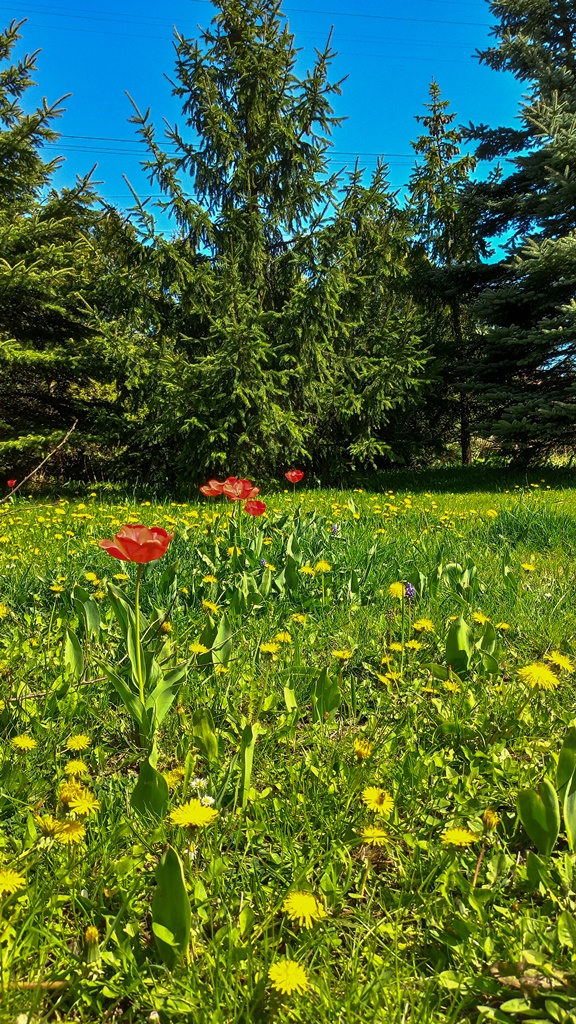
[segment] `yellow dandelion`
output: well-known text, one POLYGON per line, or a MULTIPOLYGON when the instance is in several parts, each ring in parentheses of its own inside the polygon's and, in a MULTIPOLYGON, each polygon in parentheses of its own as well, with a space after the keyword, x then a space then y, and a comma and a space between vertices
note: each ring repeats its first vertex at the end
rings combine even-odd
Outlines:
POLYGON ((299 570, 300 573, 304 575, 314 576, 315 572, 314 568, 310 565, 303 565, 299 570))
POLYGON ((219 582, 216 576, 212 574, 208 574, 202 578, 202 583, 206 583, 210 584, 219 582))
POLYGON ((208 653, 209 648, 200 642, 196 641, 189 645, 189 651, 195 655, 204 654, 208 653))
POLYGON ((86 833, 85 825, 81 822, 77 820, 64 820, 61 824, 59 829, 55 835, 55 840, 63 845, 71 845, 80 843, 84 840, 86 833))
POLYGON ((43 816, 37 815, 34 816, 34 821, 39 830, 41 831, 44 837, 53 838, 57 833, 62 825, 52 814, 48 814, 43 816))
POLYGON ((550 691, 555 689, 559 684, 559 680, 555 673, 543 662, 534 662, 518 670, 518 674, 521 679, 529 688, 544 691, 550 691))
POLYGON ((0 619, 4 618, 8 615, 9 611, 9 607, 5 604, 4 603, 0 603, 0 619))
POLYGON ((19 752, 24 753, 30 752, 35 749, 38 745, 37 741, 34 738, 27 735, 19 735, 12 738, 11 743, 14 748, 19 752))
POLYGON ((332 653, 334 657, 341 661, 345 661, 350 660, 353 656, 353 652, 349 649, 341 649, 335 650, 332 653))
POLYGON ((441 841, 444 845, 448 845, 465 848, 474 844, 480 838, 478 834, 468 829, 455 827, 445 830, 441 837, 441 841))
POLYGON ((389 596, 396 599, 404 599, 406 591, 405 584, 401 582, 395 582, 389 585, 388 592, 389 596))
POLYGON ((389 841, 388 833, 380 827, 376 826, 368 826, 362 829, 360 834, 365 844, 378 847, 386 845, 389 841))
POLYGON ((232 545, 227 550, 228 555, 231 557, 235 555, 238 556, 242 553, 242 549, 238 546, 232 545))
POLYGON ((114 579, 122 581, 128 580, 130 578, 128 573, 118 573, 113 576, 114 579))
POLYGON ((98 930, 95 926, 91 925, 85 929, 84 938, 86 945, 93 945, 97 944, 99 940, 99 935, 98 930))
POLYGON ((392 642, 389 646, 389 650, 396 652, 402 652, 403 648, 403 646, 401 642, 392 642))
POLYGON ((358 759, 361 760, 367 759, 372 754, 374 747, 374 743, 363 737, 359 737, 354 740, 354 750, 358 759))
POLYGON ((536 567, 537 568, 535 564, 531 562, 525 562, 521 563, 521 568, 527 572, 531 572, 536 571, 536 567))
POLYGON ((96 573, 92 572, 88 572, 84 574, 84 576, 87 581, 95 583, 99 582, 99 579, 96 573))
POLYGON ((294 991, 298 994, 302 994, 311 986, 305 969, 299 964, 291 959, 284 959, 273 964, 270 968, 268 974, 272 988, 283 995, 291 995, 294 991))
POLYGON ((77 734, 69 738, 66 744, 67 749, 71 751, 77 752, 85 750, 90 746, 90 740, 88 736, 84 734, 77 734))
POLYGON ((65 766, 64 771, 66 775, 73 776, 88 775, 89 771, 85 762, 79 759, 71 759, 65 766))
POLYGON ((444 690, 451 693, 461 693, 461 687, 453 680, 450 679, 443 681, 442 685, 444 690))
POLYGON ((422 644, 418 641, 414 639, 406 641, 405 648, 417 651, 422 649, 422 644))
POLYGON ((195 827, 204 827, 212 823, 219 814, 218 810, 208 806, 204 806, 199 799, 192 799, 185 804, 174 809, 170 814, 170 818, 173 824, 188 828, 195 827))
POLYGON ((58 595, 63 592, 65 588, 62 585, 58 584, 54 584, 49 587, 50 591, 51 591, 57 595, 58 595))
POLYGON ((226 674, 230 671, 228 667, 222 664, 217 664, 214 669, 215 674, 219 676, 226 674))
POLYGON ((509 623, 502 621, 496 623, 496 628, 500 630, 505 631, 509 630, 511 627, 509 623))
POLYGON ((287 644, 292 642, 292 637, 290 633, 284 630, 275 634, 274 640, 280 643, 287 643, 287 644))
POLYGON ((266 654, 275 655, 279 652, 280 648, 280 643, 273 641, 261 643, 259 649, 262 654, 266 654))
POLYGON ((295 613, 291 615, 291 620, 297 624, 301 625, 305 624, 306 620, 306 615, 302 613, 295 613))
POLYGON ((67 805, 73 800, 78 799, 82 796, 84 790, 82 786, 74 780, 72 781, 68 781, 63 784, 60 789, 58 795, 61 802, 67 805))
POLYGON ((11 895, 25 887, 25 878, 17 872, 8 868, 0 868, 0 893, 11 895))
POLYGON ((219 608, 217 604, 208 600, 204 599, 202 601, 202 608, 206 611, 210 612, 214 614, 218 613, 219 608))
POLYGON ((484 826, 487 831, 491 831, 496 828, 501 821, 501 819, 497 812, 490 808, 487 808, 482 815, 482 819, 484 826))
POLYGON ((576 667, 571 659, 557 650, 555 650, 544 656, 547 660, 561 669, 570 673, 574 672, 576 667))
POLYGON ((302 928, 311 929, 316 921, 320 920, 326 916, 326 911, 322 903, 311 893, 298 891, 290 893, 285 900, 282 906, 283 910, 291 921, 296 921, 302 928))
POLYGON ((82 789, 80 794, 71 799, 68 803, 69 808, 81 817, 88 816, 95 813, 100 809, 101 805, 100 801, 88 790, 82 789))
POLYGON ((493 509, 487 509, 485 513, 486 517, 494 519, 497 518, 498 514, 497 510, 493 509))
POLYGON ((366 787, 362 792, 362 801, 371 811, 388 817, 392 812, 394 807, 394 798, 386 791, 378 787, 366 787))
POLYGON ((332 567, 331 564, 324 560, 320 560, 313 569, 317 573, 323 574, 331 571, 332 567))
POLYGON ((472 615, 472 619, 477 623, 481 625, 485 625, 489 620, 488 616, 481 612, 474 612, 472 615))

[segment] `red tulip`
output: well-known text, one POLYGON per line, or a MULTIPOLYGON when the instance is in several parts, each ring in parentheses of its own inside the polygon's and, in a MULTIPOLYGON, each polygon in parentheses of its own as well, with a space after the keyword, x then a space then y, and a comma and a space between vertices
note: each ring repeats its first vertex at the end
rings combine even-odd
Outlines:
POLYGON ((202 485, 199 489, 205 496, 210 497, 217 496, 223 493, 224 484, 214 479, 209 480, 207 485, 202 485))
POLYGON ((148 528, 139 524, 128 524, 121 527, 113 540, 102 539, 98 544, 114 557, 120 560, 142 564, 157 560, 165 554, 169 545, 173 539, 174 535, 159 527, 148 528))
POLYGON ((15 479, 8 479, 7 482, 8 487, 11 488, 15 487, 17 480, 15 479))
POLYGON ((248 500, 244 506, 244 511, 252 516, 259 516, 263 514, 266 510, 267 505, 263 502, 258 500, 248 500))
POLYGON ((299 482, 303 479, 305 475, 304 471, 296 469, 293 469, 285 472, 285 476, 291 483, 295 484, 299 482))
POLYGON ((223 493, 232 501, 244 500, 254 498, 260 493, 260 488, 253 486, 250 480, 233 477, 229 477, 225 482, 223 486, 223 493))

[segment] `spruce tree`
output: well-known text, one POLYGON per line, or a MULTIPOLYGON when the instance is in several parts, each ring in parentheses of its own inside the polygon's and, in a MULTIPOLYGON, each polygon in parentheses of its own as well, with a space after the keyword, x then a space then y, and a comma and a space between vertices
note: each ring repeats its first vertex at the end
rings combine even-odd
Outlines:
POLYGON ((166 154, 148 113, 135 109, 133 120, 149 148, 148 176, 165 197, 159 204, 172 218, 177 230, 171 242, 160 236, 148 207, 135 203, 133 224, 138 224, 156 275, 142 337, 144 345, 153 337, 162 354, 154 400, 143 391, 145 447, 153 446, 172 472, 195 478, 209 470, 274 471, 297 459, 322 468, 328 463, 347 465, 379 457, 389 451, 381 433, 390 411, 420 385, 424 365, 417 310, 406 289, 407 234, 381 168, 368 186, 361 185, 359 172, 346 181, 328 171, 331 133, 339 123, 331 105, 341 86, 329 80, 333 53, 329 40, 304 78, 295 74, 299 52, 276 0, 219 0, 216 18, 197 40, 177 36, 174 93, 182 103, 183 122, 165 131, 173 150, 166 154))
POLYGON ((504 234, 505 257, 493 267, 491 286, 484 291, 476 309, 486 328, 482 358, 474 365, 475 390, 485 409, 483 431, 501 451, 525 463, 542 459, 552 452, 572 446, 576 438, 576 303, 576 81, 575 77, 576 15, 574 4, 560 0, 496 0, 490 10, 499 21, 494 29, 495 43, 479 55, 492 69, 511 71, 529 90, 520 107, 519 128, 471 126, 466 135, 478 143, 476 154, 481 159, 504 161, 513 168, 507 175, 498 167, 485 182, 476 183, 470 190, 467 204, 473 216, 479 217, 486 238, 504 234))

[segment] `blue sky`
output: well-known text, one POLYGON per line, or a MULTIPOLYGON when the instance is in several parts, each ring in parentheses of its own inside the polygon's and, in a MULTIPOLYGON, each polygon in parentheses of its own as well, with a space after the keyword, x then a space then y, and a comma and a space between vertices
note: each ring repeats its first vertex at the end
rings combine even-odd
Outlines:
MULTIPOLYGON (((284 9, 298 46, 302 47, 301 72, 312 63, 315 46, 322 47, 333 25, 333 47, 339 52, 333 67, 333 79, 348 75, 334 112, 347 118, 334 135, 333 168, 352 164, 359 153, 362 166, 372 169, 379 153, 389 161, 391 184, 400 189, 407 182, 413 162, 410 141, 420 131, 413 116, 423 111, 431 78, 435 77, 461 123, 514 124, 522 89, 512 76, 483 67, 473 55, 487 43, 492 20, 484 0, 413 0, 405 4, 384 0, 287 0, 284 9)), ((190 37, 209 22, 214 10, 209 0, 169 0, 163 7, 148 0, 128 0, 115 8, 111 0, 88 0, 84 7, 76 0, 14 4, 0 0, 5 22, 26 17, 19 53, 40 49, 34 101, 45 95, 50 102, 70 91, 58 129, 64 134, 56 149, 66 158, 56 182, 68 185, 96 163, 100 194, 123 209, 130 205, 130 194, 122 177, 125 173, 142 198, 153 192, 138 165, 143 151, 128 120, 131 111, 127 90, 143 111, 150 106, 154 122, 182 120, 166 76, 173 72, 173 26, 190 37)))

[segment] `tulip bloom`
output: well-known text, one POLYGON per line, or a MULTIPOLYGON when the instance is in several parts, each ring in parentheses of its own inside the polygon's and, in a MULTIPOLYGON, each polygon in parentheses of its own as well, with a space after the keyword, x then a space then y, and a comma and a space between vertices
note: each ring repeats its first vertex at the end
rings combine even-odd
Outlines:
POLYGON ((234 477, 229 477, 224 483, 222 492, 232 501, 245 500, 255 498, 260 492, 260 488, 253 486, 250 480, 234 477))
POLYGON ((296 469, 288 470, 284 475, 291 483, 295 484, 299 482, 303 479, 305 475, 304 471, 296 469))
POLYGON ((221 495, 223 493, 224 483, 214 479, 210 479, 207 484, 200 487, 199 489, 206 497, 213 497, 221 495))
POLYGON ((244 506, 244 511, 248 514, 252 516, 259 516, 263 514, 266 510, 267 505, 263 502, 258 500, 248 500, 244 506))
POLYGON ((175 535, 159 527, 148 528, 140 524, 128 524, 121 527, 113 540, 102 539, 98 544, 114 557, 120 560, 143 564, 160 559, 165 554, 175 535))
POLYGON ((11 488, 15 487, 17 480, 15 479, 8 479, 7 482, 8 487, 11 488))

